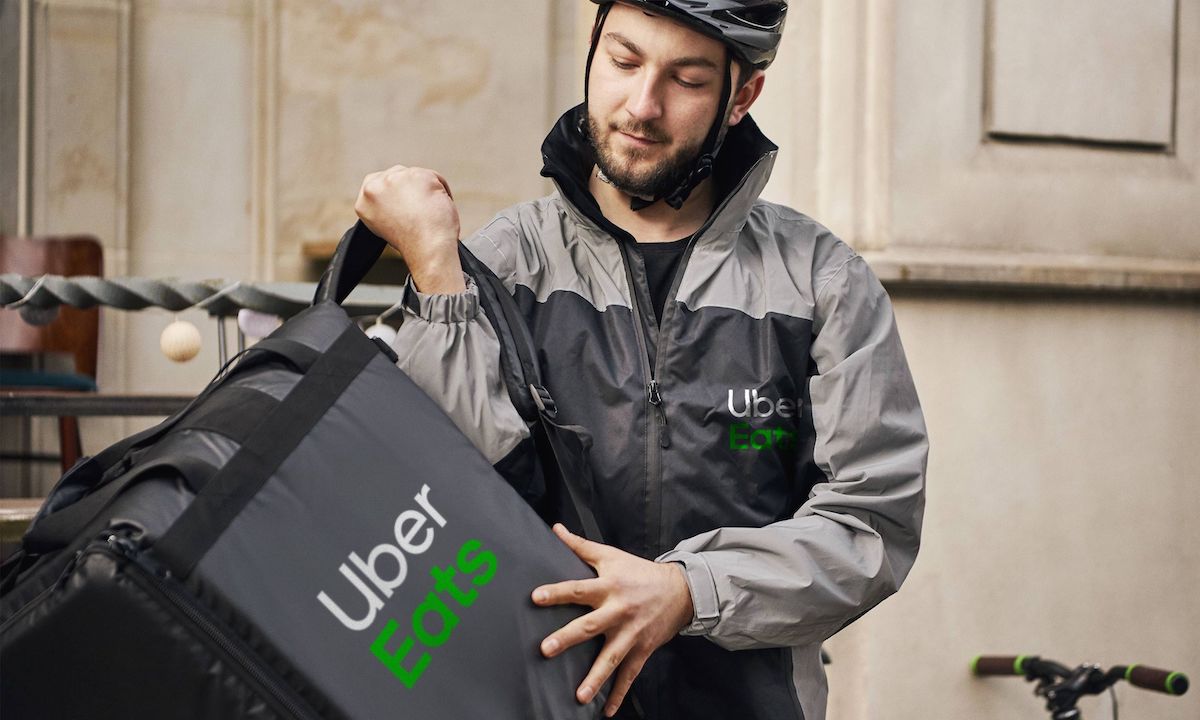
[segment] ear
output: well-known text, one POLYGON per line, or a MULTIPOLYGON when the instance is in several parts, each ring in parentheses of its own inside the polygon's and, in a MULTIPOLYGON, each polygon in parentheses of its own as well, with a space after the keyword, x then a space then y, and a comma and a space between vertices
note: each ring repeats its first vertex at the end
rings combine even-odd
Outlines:
POLYGON ((741 85, 733 97, 728 125, 732 126, 738 124, 747 113, 752 105, 762 92, 765 81, 765 73, 761 70, 755 70, 747 81, 741 85))

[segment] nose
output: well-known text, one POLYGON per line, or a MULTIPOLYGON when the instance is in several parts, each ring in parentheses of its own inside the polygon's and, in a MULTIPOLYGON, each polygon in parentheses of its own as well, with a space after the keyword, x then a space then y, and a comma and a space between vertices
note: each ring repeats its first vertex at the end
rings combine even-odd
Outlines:
POLYGON ((662 116, 663 105, 659 93, 659 84, 653 73, 643 73, 636 79, 636 84, 626 102, 626 109, 632 117, 640 121, 650 121, 658 119, 662 116))

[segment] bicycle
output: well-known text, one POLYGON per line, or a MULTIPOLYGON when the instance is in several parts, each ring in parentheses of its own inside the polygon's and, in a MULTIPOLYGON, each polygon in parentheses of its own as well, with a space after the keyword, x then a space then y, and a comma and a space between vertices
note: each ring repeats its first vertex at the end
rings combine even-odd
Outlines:
POLYGON ((1053 720, 1081 720, 1082 716, 1076 704, 1081 697, 1088 695, 1098 695, 1107 690, 1111 693, 1113 720, 1117 720, 1117 701, 1113 685, 1122 679, 1137 687, 1178 696, 1183 695, 1190 685, 1185 674, 1135 664, 1115 666, 1106 671, 1096 664, 1082 664, 1072 670, 1060 663, 1033 655, 1016 656, 977 656, 971 663, 972 673, 977 676, 1023 676, 1028 681, 1038 683, 1034 690, 1035 695, 1046 699, 1046 706, 1053 720))

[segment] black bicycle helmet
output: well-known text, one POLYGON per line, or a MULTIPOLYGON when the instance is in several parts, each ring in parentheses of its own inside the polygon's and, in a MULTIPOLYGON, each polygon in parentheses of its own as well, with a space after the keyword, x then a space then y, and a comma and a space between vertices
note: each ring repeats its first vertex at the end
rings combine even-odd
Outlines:
POLYGON ((703 33, 726 43, 738 56, 758 69, 765 69, 774 60, 781 39, 788 6, 787 0, 591 0, 598 5, 610 5, 618 1, 633 6, 642 6, 648 10, 674 18, 703 33))
POLYGON ((715 158, 721 146, 721 131, 732 90, 730 76, 733 54, 758 69, 766 69, 775 58, 781 37, 788 7, 786 0, 593 0, 599 7, 585 70, 585 110, 587 105, 590 70, 607 13, 616 1, 669 17, 722 42, 730 49, 731 53, 726 65, 724 85, 716 117, 693 169, 674 190, 662 197, 648 198, 632 197, 630 206, 635 212, 662 200, 677 210, 681 208, 693 189, 712 174, 715 158))

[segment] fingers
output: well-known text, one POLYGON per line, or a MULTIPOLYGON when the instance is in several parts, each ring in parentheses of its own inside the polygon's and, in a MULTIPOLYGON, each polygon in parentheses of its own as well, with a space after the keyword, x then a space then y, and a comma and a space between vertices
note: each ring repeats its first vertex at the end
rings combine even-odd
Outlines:
POLYGON ((641 671, 647 658, 638 656, 634 654, 627 655, 618 672, 604 710, 605 717, 613 717, 621 705, 631 688, 634 681, 641 671))
POLYGON ((547 606, 569 604, 584 605, 595 607, 602 601, 605 594, 603 583, 598 579, 566 581, 549 585, 540 586, 533 591, 532 598, 535 603, 541 606, 547 606))
POLYGON ((604 646, 588 674, 577 690, 576 697, 580 703, 589 703, 598 691, 613 673, 622 665, 633 646, 631 634, 624 633, 610 640, 604 646))
POLYGON ((377 195, 383 192, 390 178, 394 178, 408 169, 406 166, 396 165, 386 169, 368 174, 364 179, 360 193, 368 195, 377 195))
POLYGON ((586 539, 572 533, 561 523, 557 523, 552 527, 555 534, 579 557, 593 566, 600 560, 606 546, 586 539))
POLYGON ((614 612, 598 609, 577 618, 561 628, 543 640, 541 647, 543 655, 547 657, 553 657, 570 648, 585 642, 605 632, 615 624, 614 612))
POLYGON ((404 185, 420 187, 429 192, 443 192, 453 201, 453 196, 448 181, 438 172, 430 169, 400 165, 395 165, 384 170, 368 174, 364 179, 360 189, 360 198, 376 198, 382 196, 394 187, 404 185))

